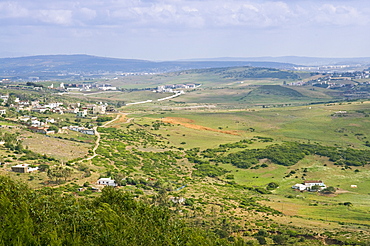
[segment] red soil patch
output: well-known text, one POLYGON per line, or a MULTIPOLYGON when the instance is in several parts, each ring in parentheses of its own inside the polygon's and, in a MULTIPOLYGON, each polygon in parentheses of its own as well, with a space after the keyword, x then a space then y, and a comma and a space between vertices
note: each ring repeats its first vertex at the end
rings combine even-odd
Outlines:
POLYGON ((216 132, 228 134, 233 135, 239 135, 237 131, 228 131, 220 130, 202 126, 201 125, 191 124, 195 121, 193 120, 184 118, 172 117, 167 117, 160 120, 164 121, 162 122, 173 124, 175 125, 178 124, 188 128, 199 130, 203 130, 216 132))

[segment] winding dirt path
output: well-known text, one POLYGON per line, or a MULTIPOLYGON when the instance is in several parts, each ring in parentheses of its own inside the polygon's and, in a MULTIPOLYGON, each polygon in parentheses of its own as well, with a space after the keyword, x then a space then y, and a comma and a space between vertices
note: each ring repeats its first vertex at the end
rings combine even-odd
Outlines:
MULTIPOLYGON (((96 127, 93 127, 95 134, 95 136, 97 136, 95 143, 95 145, 93 149, 92 150, 92 155, 77 162, 82 162, 88 160, 90 160, 97 156, 96 151, 100 144, 101 136, 97 129, 98 129, 98 126, 94 126, 96 127)), ((113 119, 103 124, 101 127, 106 127, 107 125, 112 123, 120 118, 125 116, 127 114, 119 113, 118 113, 116 117, 113 119)), ((130 118, 129 120, 131 120, 130 118)))

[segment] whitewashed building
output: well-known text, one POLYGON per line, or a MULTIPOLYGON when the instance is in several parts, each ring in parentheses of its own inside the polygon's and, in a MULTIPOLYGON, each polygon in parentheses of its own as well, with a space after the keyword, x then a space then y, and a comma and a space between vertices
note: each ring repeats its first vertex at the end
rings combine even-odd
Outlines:
POLYGON ((97 184, 101 185, 112 186, 114 187, 118 185, 114 182, 116 181, 110 178, 100 178, 97 182, 97 184))
POLYGON ((306 186, 302 184, 296 184, 291 187, 293 189, 302 191, 307 189, 307 186, 306 186))

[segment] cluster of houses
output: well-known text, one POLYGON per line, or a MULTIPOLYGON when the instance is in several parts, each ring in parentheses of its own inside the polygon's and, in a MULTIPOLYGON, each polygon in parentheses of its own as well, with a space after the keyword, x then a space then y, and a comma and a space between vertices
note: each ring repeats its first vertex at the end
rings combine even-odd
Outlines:
MULTIPOLYGON (((22 101, 18 98, 13 98, 10 107, 14 108, 18 111, 27 111, 41 113, 49 112, 54 113, 62 114, 67 113, 74 114, 78 118, 86 118, 90 116, 93 116, 105 114, 108 112, 113 112, 116 110, 114 108, 106 104, 101 102, 96 104, 82 105, 79 103, 72 103, 65 105, 61 102, 56 102, 45 104, 40 104, 40 102, 36 100, 34 101, 22 101)), ((56 132, 48 130, 50 122, 52 124, 57 122, 51 118, 43 119, 39 119, 35 117, 27 115, 23 115, 16 120, 24 124, 29 126, 29 129, 35 132, 45 134, 51 134, 56 132)), ((94 130, 76 126, 71 126, 69 127, 64 127, 64 129, 68 129, 86 134, 92 135, 96 134, 94 130)), ((9 99, 9 95, 0 95, 0 99, 2 99, 3 105, 7 104, 9 99)), ((0 108, 0 115, 6 115, 8 109, 4 108, 0 108)))
POLYGON ((173 85, 166 85, 158 86, 156 90, 154 91, 159 93, 170 92, 170 93, 174 92, 174 89, 191 89, 196 88, 200 86, 200 84, 177 84, 173 85))
POLYGON ((18 121, 29 124, 30 126, 34 127, 38 127, 46 125, 49 123, 54 123, 56 122, 55 119, 51 118, 48 118, 44 120, 39 120, 38 117, 34 117, 26 115, 24 115, 20 117, 19 116, 18 121))
MULTIPOLYGON (((14 108, 18 111, 22 110, 23 111, 28 111, 40 113, 50 112, 55 113, 61 114, 68 113, 76 114, 77 117, 86 117, 89 112, 95 115, 100 114, 104 114, 107 112, 113 112, 114 108, 110 107, 105 103, 99 102, 101 103, 87 105, 83 106, 79 103, 71 103, 65 106, 63 102, 52 102, 54 103, 41 104, 40 101, 34 100, 36 101, 22 101, 18 98, 15 98, 10 106, 14 108)), ((0 95, 0 99, 2 99, 4 105, 9 101, 9 95, 0 95)), ((7 110, 1 109, 0 114, 5 114, 7 110)))
POLYGON ((298 184, 293 185, 292 188, 293 189, 301 191, 314 191, 321 190, 326 188, 326 185, 322 182, 324 181, 318 180, 314 180, 312 181, 304 181, 304 183, 302 184, 296 183, 298 184))
MULTIPOLYGON (((52 123, 52 124, 57 122, 52 118, 48 118, 44 120, 40 120, 36 117, 33 117, 26 115, 19 117, 18 121, 20 121, 24 123, 25 124, 29 125, 28 128, 32 131, 38 133, 45 134, 47 135, 57 133, 53 130, 49 130, 49 124, 52 123)), ((68 127, 62 127, 62 130, 70 130, 90 135, 95 135, 95 131, 96 130, 78 126, 70 126, 68 127)))
MULTIPOLYGON (((117 89, 117 87, 115 87, 110 84, 89 83, 77 84, 67 84, 61 83, 56 89, 63 91, 90 91, 95 89, 96 90, 108 91, 109 90, 116 91, 117 89)), ((54 85, 53 84, 48 88, 54 89, 54 85)))

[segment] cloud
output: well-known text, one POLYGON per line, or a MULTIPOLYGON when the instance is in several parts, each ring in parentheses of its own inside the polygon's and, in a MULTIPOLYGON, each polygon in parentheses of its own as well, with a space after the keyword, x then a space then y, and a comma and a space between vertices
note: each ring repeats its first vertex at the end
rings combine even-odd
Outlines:
POLYGON ((77 14, 79 19, 87 21, 89 20, 93 20, 97 15, 97 11, 89 8, 83 7, 79 9, 77 10, 79 11, 75 11, 75 14, 77 14))
POLYGON ((61 25, 71 25, 73 22, 72 15, 72 11, 70 10, 39 10, 36 16, 35 16, 38 20, 43 22, 46 23, 61 25))
POLYGON ((220 0, 140 0, 127 0, 123 1, 115 0, 97 0, 74 2, 76 1, 62 0, 49 1, 43 0, 35 0, 31 2, 24 0, 8 1, 0 3, 0 19, 9 20, 3 23, 15 22, 19 19, 29 19, 28 24, 34 22, 64 26, 94 28, 101 26, 123 27, 127 29, 144 28, 153 28, 164 30, 168 29, 207 28, 223 28, 227 27, 244 28, 262 28, 281 27, 307 24, 344 25, 361 25, 368 24, 370 14, 365 1, 352 1, 348 3, 338 0, 323 4, 319 1, 312 0, 300 1, 249 0, 251 1, 237 0, 226 1, 220 0))
POLYGON ((369 24, 369 15, 361 12, 360 10, 355 8, 351 6, 339 5, 328 4, 324 4, 319 8, 315 17, 315 20, 319 23, 330 25, 344 26, 349 25, 364 25, 369 24))
POLYGON ((18 18, 27 17, 29 13, 29 11, 16 2, 0 2, 0 19, 13 19, 18 18))
POLYGON ((211 25, 218 26, 240 26, 261 28, 266 27, 270 27, 282 25, 286 24, 289 19, 294 18, 294 12, 286 3, 280 2, 251 3, 235 3, 232 2, 215 7, 212 11, 211 25))

